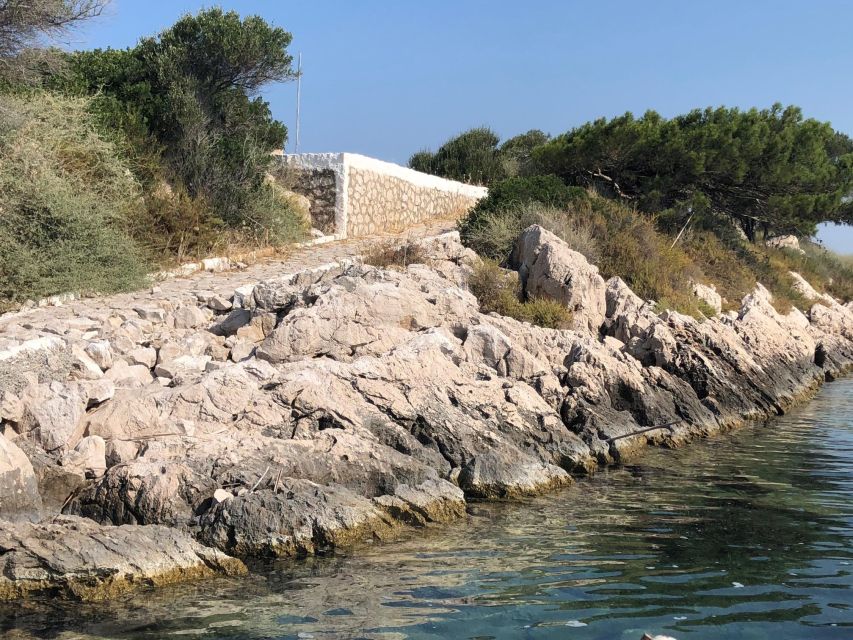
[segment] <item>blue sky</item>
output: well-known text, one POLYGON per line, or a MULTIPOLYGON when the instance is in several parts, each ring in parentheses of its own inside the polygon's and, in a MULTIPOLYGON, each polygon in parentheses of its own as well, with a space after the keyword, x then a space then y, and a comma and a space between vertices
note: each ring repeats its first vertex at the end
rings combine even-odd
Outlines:
MULTIPOLYGON (((775 101, 800 105, 807 116, 830 121, 836 128, 853 136, 853 36, 853 2, 842 0, 801 1, 769 0, 695 2, 669 0, 635 1, 503 0, 327 0, 323 1, 267 0, 204 2, 196 0, 115 0, 105 16, 74 36, 70 46, 79 48, 132 46, 140 36, 153 34, 171 25, 182 13, 217 4, 244 14, 258 14, 294 33, 292 51, 304 53, 301 151, 351 151, 402 163, 417 149, 437 146, 452 135, 473 126, 489 125, 505 138, 534 127, 558 134, 593 118, 654 109, 667 116, 704 106, 768 107, 775 101)), ((276 116, 293 129, 295 117, 295 84, 285 84, 264 91, 276 116)), ((820 235, 831 247, 853 254, 853 229, 834 227, 820 235)))

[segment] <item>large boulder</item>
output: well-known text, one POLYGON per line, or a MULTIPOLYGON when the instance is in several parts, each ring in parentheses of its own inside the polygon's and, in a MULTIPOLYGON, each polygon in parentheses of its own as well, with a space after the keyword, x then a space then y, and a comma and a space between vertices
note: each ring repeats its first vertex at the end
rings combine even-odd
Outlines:
POLYGON ((181 526, 189 524, 195 512, 204 501, 212 496, 218 485, 212 478, 202 476, 183 464, 141 460, 112 467, 101 481, 90 485, 76 495, 66 508, 66 513, 83 516, 104 524, 158 524, 181 526))
POLYGON ((0 434, 0 518, 7 520, 18 519, 38 519, 42 506, 41 498, 38 489, 38 483, 32 465, 24 452, 11 441, 0 434))
POLYGON ((83 435, 83 419, 88 400, 81 392, 79 386, 64 384, 56 381, 49 384, 43 384, 27 387, 21 394, 24 411, 21 419, 17 426, 18 431, 34 439, 48 452, 73 448, 83 435))
POLYGON ((327 549, 390 536, 395 526, 394 520, 381 507, 370 500, 342 488, 318 485, 309 481, 284 478, 276 488, 253 492, 221 502, 202 517, 200 538, 203 542, 239 556, 287 556, 312 554, 327 549))
POLYGON ((573 325, 575 329, 593 332, 597 334, 604 320, 606 308, 605 293, 605 281, 600 275, 596 266, 590 264, 583 255, 573 250, 560 238, 538 225, 532 225, 523 231, 516 242, 510 258, 510 266, 518 270, 523 292, 528 298, 541 297, 557 300, 569 308, 573 315, 573 325))

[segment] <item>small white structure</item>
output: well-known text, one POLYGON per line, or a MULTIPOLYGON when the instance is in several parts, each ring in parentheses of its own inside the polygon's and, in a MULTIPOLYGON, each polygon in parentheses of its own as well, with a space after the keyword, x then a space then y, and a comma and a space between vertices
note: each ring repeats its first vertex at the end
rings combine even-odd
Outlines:
POLYGON ((488 192, 485 187, 474 186, 423 173, 391 163, 352 153, 312 153, 283 155, 281 161, 286 167, 284 180, 287 188, 307 197, 311 201, 310 213, 313 226, 326 234, 341 238, 370 235, 386 232, 396 232, 430 219, 459 218, 467 213, 488 192))

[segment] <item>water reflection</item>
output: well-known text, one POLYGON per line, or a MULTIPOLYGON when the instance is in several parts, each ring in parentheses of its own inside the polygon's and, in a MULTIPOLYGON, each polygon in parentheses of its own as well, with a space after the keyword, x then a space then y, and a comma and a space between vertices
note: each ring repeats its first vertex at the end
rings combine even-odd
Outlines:
POLYGON ((756 426, 678 451, 659 451, 623 468, 604 471, 593 480, 522 505, 476 505, 465 522, 399 543, 379 547, 352 558, 336 557, 276 566, 248 579, 229 579, 135 595, 107 605, 59 607, 43 604, 0 608, 0 629, 6 637, 79 638, 353 638, 638 639, 645 630, 693 639, 853 638, 853 502, 853 379, 828 385, 814 402, 771 424, 756 426))

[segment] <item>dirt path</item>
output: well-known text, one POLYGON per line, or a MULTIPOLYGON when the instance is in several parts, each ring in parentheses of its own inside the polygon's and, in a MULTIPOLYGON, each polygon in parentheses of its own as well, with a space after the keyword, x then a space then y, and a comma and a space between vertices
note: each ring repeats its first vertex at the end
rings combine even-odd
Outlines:
POLYGON ((439 220, 407 229, 402 232, 334 242, 291 250, 282 256, 262 259, 246 268, 221 272, 198 272, 186 277, 176 277, 156 283, 153 287, 133 292, 73 300, 58 306, 51 306, 0 315, 0 350, 5 339, 28 339, 47 332, 63 335, 73 323, 68 324, 74 317, 91 318, 102 318, 111 311, 132 310, 139 306, 161 306, 165 303, 177 306, 189 299, 194 300, 198 291, 212 292, 228 299, 238 287, 352 257, 364 254, 370 247, 383 242, 403 242, 407 240, 434 236, 456 228, 453 220, 439 220))

